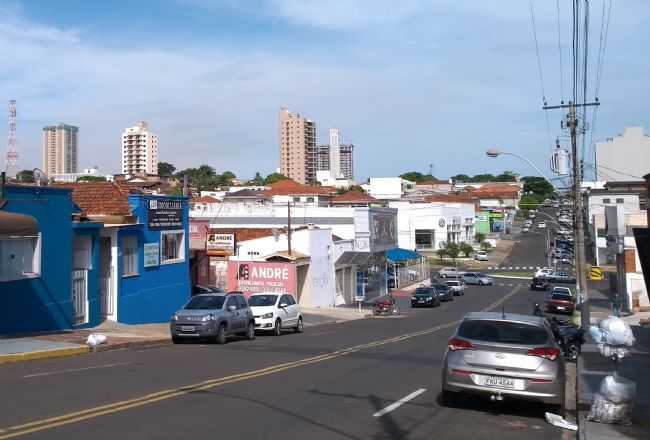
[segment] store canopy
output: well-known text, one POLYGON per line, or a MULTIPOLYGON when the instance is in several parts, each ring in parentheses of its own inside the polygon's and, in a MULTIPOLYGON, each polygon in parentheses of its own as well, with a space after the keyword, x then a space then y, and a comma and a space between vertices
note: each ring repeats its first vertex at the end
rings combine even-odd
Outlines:
POLYGON ((421 255, 414 251, 406 249, 399 248, 395 248, 387 251, 386 256, 387 259, 393 262, 402 262, 404 261, 420 259, 421 255))
POLYGON ((34 236, 38 235, 38 223, 34 217, 26 215, 0 211, 0 236, 18 237, 23 236, 34 236))
POLYGON ((341 255, 336 261, 336 265, 340 266, 347 265, 363 265, 367 264, 370 259, 370 253, 366 252, 345 251, 341 255))

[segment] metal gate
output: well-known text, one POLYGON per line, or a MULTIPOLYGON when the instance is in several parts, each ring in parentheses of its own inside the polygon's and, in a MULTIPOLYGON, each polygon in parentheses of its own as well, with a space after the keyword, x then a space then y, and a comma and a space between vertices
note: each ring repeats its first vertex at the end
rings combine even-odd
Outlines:
POLYGON ((100 277, 100 312, 103 317, 113 315, 114 311, 113 300, 113 295, 112 274, 114 268, 110 267, 107 274, 100 277))
POLYGON ((83 269, 73 270, 72 275, 72 300, 74 305, 75 319, 75 325, 84 324, 87 320, 87 270, 83 269))

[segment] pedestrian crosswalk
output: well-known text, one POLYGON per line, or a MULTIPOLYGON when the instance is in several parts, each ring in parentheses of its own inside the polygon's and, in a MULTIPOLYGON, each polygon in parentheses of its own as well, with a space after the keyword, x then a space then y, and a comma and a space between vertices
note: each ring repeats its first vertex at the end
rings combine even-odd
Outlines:
POLYGON ((538 270, 542 267, 538 266, 501 266, 497 267, 489 267, 486 269, 491 270, 509 270, 507 271, 516 270, 538 270))

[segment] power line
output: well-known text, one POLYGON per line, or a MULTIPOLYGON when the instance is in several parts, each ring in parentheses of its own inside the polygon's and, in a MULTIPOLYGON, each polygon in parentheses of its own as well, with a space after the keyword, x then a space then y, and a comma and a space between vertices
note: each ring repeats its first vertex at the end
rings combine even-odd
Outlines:
POLYGON ((538 42, 536 28, 535 24, 534 11, 532 0, 529 1, 530 9, 530 13, 531 23, 533 34, 536 51, 537 63, 540 80, 542 95, 544 103, 546 103, 546 99, 544 83, 542 68, 538 42))
POLYGON ((561 35, 560 12, 560 8, 559 1, 561 0, 556 0, 557 21, 558 39, 558 51, 560 70, 560 80, 561 98, 561 102, 564 103, 564 95, 563 74, 563 59, 562 54, 561 35))
MULTIPOLYGON (((587 100, 588 70, 588 56, 589 16, 589 0, 585 0, 584 25, 583 64, 583 79, 582 77, 583 85, 583 104, 586 104, 587 100)), ((586 131, 583 130, 581 152, 581 156, 584 160, 586 141, 586 131)), ((583 129, 587 128, 584 124, 586 124, 587 114, 587 107, 583 106, 583 129)))

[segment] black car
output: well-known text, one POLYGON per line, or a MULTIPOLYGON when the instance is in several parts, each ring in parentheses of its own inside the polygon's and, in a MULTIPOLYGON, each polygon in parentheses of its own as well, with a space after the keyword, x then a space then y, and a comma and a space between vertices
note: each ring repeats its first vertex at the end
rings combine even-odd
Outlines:
POLYGON ((435 307, 440 306, 441 302, 436 290, 430 287, 417 287, 415 292, 411 299, 411 307, 435 307))
POLYGON ((453 301, 454 297, 453 292, 446 284, 434 284, 433 287, 438 295, 440 299, 440 301, 453 301))
POLYGON ((544 291, 549 290, 550 286, 550 284, 548 280, 544 277, 534 277, 531 282, 530 290, 540 290, 544 291))

